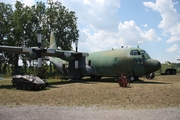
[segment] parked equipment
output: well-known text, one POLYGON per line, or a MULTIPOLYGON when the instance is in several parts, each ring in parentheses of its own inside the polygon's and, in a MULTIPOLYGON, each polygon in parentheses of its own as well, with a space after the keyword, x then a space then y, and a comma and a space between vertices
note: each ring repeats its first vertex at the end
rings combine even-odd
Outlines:
POLYGON ((14 88, 19 89, 32 91, 30 90, 41 90, 46 88, 48 84, 49 83, 45 80, 33 75, 16 75, 12 77, 12 84, 14 88))
POLYGON ((168 61, 166 62, 161 64, 161 69, 159 71, 161 75, 176 75, 177 71, 177 65, 172 63, 168 61))

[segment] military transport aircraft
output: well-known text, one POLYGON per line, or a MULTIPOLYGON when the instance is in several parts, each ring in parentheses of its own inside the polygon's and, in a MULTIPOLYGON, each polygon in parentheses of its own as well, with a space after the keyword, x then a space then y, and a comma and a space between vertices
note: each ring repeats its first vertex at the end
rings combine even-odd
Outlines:
POLYGON ((0 52, 7 52, 21 54, 30 54, 30 56, 34 56, 39 59, 38 60, 39 67, 41 67, 41 57, 44 56, 49 56, 49 60, 60 70, 62 74, 66 75, 73 79, 80 79, 85 76, 89 76, 94 79, 99 79, 102 77, 118 77, 122 75, 120 74, 125 74, 125 75, 130 77, 131 80, 135 80, 142 76, 147 75, 153 72, 159 70, 161 66, 160 62, 154 59, 151 59, 147 52, 145 50, 138 48, 140 47, 134 48, 125 48, 115 49, 97 52, 90 53, 78 52, 77 41, 76 44, 76 49, 75 51, 71 51, 61 50, 57 49, 56 41, 55 40, 54 33, 52 32, 50 36, 50 45, 48 49, 42 48, 41 47, 41 37, 39 34, 38 39, 38 47, 34 47, 28 48, 24 47, 6 46, 0 46, 0 52))

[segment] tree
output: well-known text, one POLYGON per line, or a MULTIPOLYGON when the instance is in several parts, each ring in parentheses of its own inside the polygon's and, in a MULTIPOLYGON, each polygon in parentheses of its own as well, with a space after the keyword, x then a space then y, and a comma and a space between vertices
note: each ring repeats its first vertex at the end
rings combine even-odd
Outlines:
MULTIPOLYGON (((50 32, 54 31, 56 37, 57 45, 63 49, 64 50, 72 50, 72 45, 71 47, 72 42, 73 42, 78 39, 79 36, 77 28, 77 17, 75 17, 75 12, 70 11, 63 6, 60 2, 50 2, 48 7, 42 2, 37 2, 36 5, 30 6, 31 7, 26 6, 19 1, 16 1, 15 8, 13 12, 11 5, 7 5, 3 3, 0 6, 3 11, 1 9, 0 14, 2 16, 4 16, 0 18, 0 25, 3 26, 0 30, 0 42, 5 41, 2 39, 6 38, 7 39, 5 45, 16 46, 23 46, 30 47, 37 46, 37 37, 36 35, 40 29, 43 36, 43 42, 44 46, 48 47, 49 45, 50 32)), ((18 55, 10 55, 6 54, 6 58, 7 57, 9 61, 8 62, 9 64, 13 64, 16 70, 18 67, 18 55)))
MULTIPOLYGON (((26 24, 28 20, 27 21, 26 12, 24 6, 21 2, 17 1, 16 0, 15 8, 16 8, 12 15, 10 20, 11 22, 11 26, 12 28, 10 33, 12 33, 8 36, 7 43, 5 44, 9 45, 14 46, 21 46, 23 45, 23 41, 25 38, 25 34, 26 24)), ((7 63, 12 63, 10 64, 14 65, 14 71, 16 72, 18 69, 18 64, 19 56, 16 54, 15 54, 10 57, 9 58, 9 62, 7 63)))
POLYGON ((0 30, 0 44, 4 44, 4 40, 8 38, 7 37, 10 32, 11 27, 10 22, 11 24, 10 18, 13 12, 12 8, 13 7, 9 4, 0 3, 0 27, 1 25, 0 30))
MULTIPOLYGON (((49 31, 47 35, 49 36, 49 33, 52 31, 54 31, 57 43, 57 45, 63 49, 64 50, 72 50, 72 46, 71 45, 73 41, 74 43, 76 39, 77 40, 79 36, 77 28, 77 17, 75 16, 75 12, 71 11, 70 11, 63 6, 62 5, 60 2, 56 1, 57 2, 49 2, 50 8, 49 6, 46 10, 46 14, 47 20, 46 22, 49 27, 49 31)), ((46 38, 48 38, 47 36, 46 38)))
MULTIPOLYGON (((6 44, 6 42, 10 33, 11 27, 11 23, 10 18, 13 12, 12 8, 13 7, 9 4, 0 3, 0 45, 6 44)), ((4 63, 3 67, 3 71, 4 73, 4 69, 5 71, 7 66, 6 63, 2 62, 4 63)), ((1 63, 0 66, 0 70, 1 72, 2 65, 1 63)))

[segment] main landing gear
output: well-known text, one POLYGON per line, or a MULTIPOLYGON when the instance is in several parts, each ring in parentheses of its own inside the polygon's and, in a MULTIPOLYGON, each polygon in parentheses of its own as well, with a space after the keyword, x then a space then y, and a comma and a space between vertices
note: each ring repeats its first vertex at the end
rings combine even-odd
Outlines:
POLYGON ((120 86, 121 87, 126 87, 130 85, 130 81, 129 77, 122 74, 121 77, 118 78, 118 83, 120 86))

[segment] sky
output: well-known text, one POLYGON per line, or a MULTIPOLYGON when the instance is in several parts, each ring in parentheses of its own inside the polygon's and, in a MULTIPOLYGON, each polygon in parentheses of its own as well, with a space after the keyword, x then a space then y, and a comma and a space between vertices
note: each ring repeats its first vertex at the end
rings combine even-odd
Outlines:
MULTIPOLYGON (((79 42, 78 47, 80 52, 92 52, 110 49, 117 49, 122 47, 120 46, 129 47, 136 47, 138 46, 146 51, 151 57, 151 58, 156 59, 163 63, 163 62, 167 61, 174 62, 180 62, 176 60, 180 57, 180 1, 176 0, 59 0, 62 4, 64 6, 71 11, 74 11, 76 16, 78 17, 77 22, 79 33, 79 42)), ((27 5, 33 5, 39 0, 19 0, 27 5)), ((0 0, 2 2, 14 5, 16 0, 0 0)), ((45 3, 47 3, 47 0, 41 0, 45 3)))

